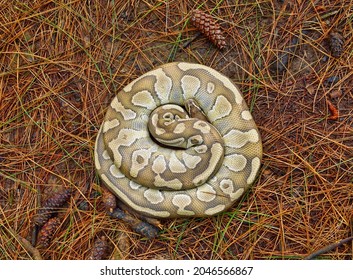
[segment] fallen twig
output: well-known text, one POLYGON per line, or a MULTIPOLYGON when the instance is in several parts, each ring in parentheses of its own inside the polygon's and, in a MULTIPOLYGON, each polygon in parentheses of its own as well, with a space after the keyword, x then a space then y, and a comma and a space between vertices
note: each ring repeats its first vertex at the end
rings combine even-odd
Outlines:
POLYGON ((352 239, 353 241, 353 236, 351 236, 349 237, 344 239, 329 245, 311 254, 304 258, 305 260, 309 260, 313 259, 318 256, 322 254, 326 253, 334 249, 343 244, 351 241, 352 239))
POLYGON ((6 228, 6 229, 11 235, 15 237, 24 249, 31 255, 32 255, 33 259, 38 260, 43 260, 43 259, 38 249, 32 246, 30 242, 31 241, 29 241, 15 232, 15 231, 10 228, 6 228))

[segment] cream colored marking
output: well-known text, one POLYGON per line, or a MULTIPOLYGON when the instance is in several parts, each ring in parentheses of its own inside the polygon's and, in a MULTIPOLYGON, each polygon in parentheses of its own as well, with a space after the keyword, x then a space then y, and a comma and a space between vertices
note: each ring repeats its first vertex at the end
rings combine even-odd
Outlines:
POLYGON ((220 183, 220 188, 225 194, 230 195, 234 192, 234 184, 232 180, 230 179, 223 179, 220 183))
POLYGON ((223 152, 223 148, 221 144, 220 143, 216 143, 214 144, 213 144, 210 150, 211 156, 207 168, 201 173, 192 180, 196 187, 204 183, 211 175, 214 172, 219 160, 222 156, 223 152))
POLYGON ((256 177, 256 176, 261 164, 260 158, 256 157, 252 159, 251 166, 251 170, 250 174, 247 179, 247 184, 252 184, 254 181, 256 177))
POLYGON ((110 106, 118 113, 119 113, 123 116, 124 120, 131 120, 136 118, 136 114, 133 110, 129 109, 126 109, 119 101, 117 97, 115 97, 112 101, 110 106))
POLYGON ((152 109, 156 108, 157 105, 152 95, 149 91, 145 90, 143 90, 134 94, 131 100, 132 104, 152 110, 152 109))
POLYGON ((246 167, 247 161, 246 157, 240 154, 229 154, 231 155, 226 155, 224 158, 224 165, 230 170, 235 172, 239 172, 243 170, 246 167))
POLYGON ((149 164, 149 160, 151 157, 152 152, 154 152, 156 148, 152 147, 148 149, 143 149, 135 150, 132 154, 132 162, 130 171, 130 175, 135 178, 137 177, 139 172, 143 169, 149 164))
POLYGON ((179 105, 171 104, 165 104, 164 106, 163 104, 163 109, 166 110, 170 110, 174 109, 180 111, 181 113, 185 113, 185 112, 179 105))
POLYGON ((209 112, 207 112, 208 119, 212 122, 217 121, 215 120, 221 119, 227 116, 231 113, 232 109, 232 106, 228 99, 222 95, 218 95, 220 96, 217 96, 216 100, 213 106, 209 112))
POLYGON ((126 176, 113 164, 112 164, 109 169, 109 170, 112 175, 113 176, 119 179, 123 178, 126 176))
POLYGON ((166 131, 166 130, 163 129, 159 127, 155 127, 155 133, 158 135, 162 135, 167 132, 166 131))
POLYGON ((183 133, 185 131, 186 127, 184 123, 180 123, 178 124, 177 124, 173 131, 173 133, 178 134, 183 133))
POLYGON ((168 111, 164 113, 162 117, 162 118, 166 124, 167 122, 168 124, 168 125, 172 123, 173 123, 174 119, 174 114, 168 111))
POLYGON ((139 131, 131 129, 121 129, 119 132, 118 137, 112 140, 108 143, 109 148, 112 150, 115 165, 119 168, 121 165, 122 160, 122 156, 119 151, 119 147, 122 146, 130 146, 137 140, 141 138, 147 137, 148 134, 147 131, 139 131))
POLYGON ((238 198, 242 194, 244 190, 243 188, 239 189, 236 192, 235 189, 234 182, 230 179, 223 179, 220 183, 220 188, 225 194, 229 195, 232 201, 238 198))
POLYGON ((196 168, 197 164, 201 162, 202 158, 199 156, 194 156, 189 154, 185 152, 183 152, 182 155, 183 160, 185 164, 188 168, 192 169, 196 168))
POLYGON ((208 150, 207 145, 201 145, 194 148, 194 149, 197 153, 202 154, 207 152, 208 150))
POLYGON ((224 135, 224 141, 226 146, 233 148, 240 148, 242 147, 249 142, 251 143, 255 143, 259 141, 259 137, 258 133, 256 129, 252 129, 248 131, 244 132, 235 129, 231 129, 228 133, 224 135))
POLYGON ((103 123, 103 133, 105 133, 109 130, 114 128, 120 125, 120 123, 118 119, 112 119, 114 120, 106 121, 103 123))
POLYGON ((173 150, 170 157, 169 168, 172 173, 185 173, 187 170, 185 166, 177 157, 174 151, 173 150))
POLYGON ((143 207, 134 203, 128 196, 113 184, 105 174, 101 174, 101 177, 103 181, 107 184, 109 188, 115 192, 126 204, 130 206, 137 211, 143 212, 154 216, 167 218, 171 214, 167 211, 161 211, 155 210, 151 208, 145 207, 143 207))
POLYGON ((152 77, 156 78, 155 86, 154 87, 158 97, 162 103, 166 103, 169 99, 170 91, 172 87, 172 79, 166 75, 162 68, 158 68, 158 69, 153 70, 144 74, 127 85, 123 90, 126 92, 130 92, 135 84, 142 79, 152 77))
POLYGON ((183 186, 182 182, 179 180, 178 179, 166 180, 160 176, 160 174, 156 175, 158 176, 155 176, 154 186, 159 187, 165 187, 169 189, 177 190, 181 190, 183 186))
POLYGON ((168 103, 173 82, 171 78, 167 76, 163 69, 159 68, 154 71, 155 73, 156 80, 155 85, 154 87, 158 97, 160 100, 162 104, 168 103))
POLYGON ((159 119, 158 114, 153 114, 151 118, 151 122, 154 127, 156 127, 158 125, 158 121, 159 119))
POLYGON ((193 147, 193 146, 202 144, 203 143, 203 139, 201 135, 195 135, 188 138, 187 144, 187 148, 193 147))
POLYGON ((214 92, 215 88, 215 84, 211 82, 208 82, 207 84, 207 88, 206 89, 209 94, 212 94, 214 92))
POLYGON ((234 95, 235 100, 237 104, 241 104, 243 101, 243 99, 238 89, 231 81, 231 80, 217 71, 209 67, 202 65, 186 63, 180 62, 182 63, 178 63, 178 67, 183 71, 192 70, 196 70, 203 69, 220 81, 224 83, 222 84, 231 91, 234 95))
POLYGON ((212 176, 214 177, 210 178, 208 182, 213 183, 213 184, 217 183, 218 179, 216 176, 212 176))
MULTIPOLYGON (((95 144, 95 148, 94 152, 95 156, 95 166, 97 170, 100 170, 101 169, 101 165, 99 160, 96 159, 101 155, 98 155, 97 147, 98 148, 97 146, 99 145, 95 144)), ((98 140, 98 137, 97 138, 98 140)))
POLYGON ((159 155, 153 162, 152 167, 152 171, 156 173, 157 174, 159 174, 163 173, 166 169, 167 165, 165 158, 163 155, 159 155))
POLYGON ((106 160, 110 160, 111 159, 109 154, 107 150, 104 150, 102 154, 103 158, 106 160))
POLYGON ((183 92, 184 100, 186 100, 194 97, 199 89, 201 84, 201 82, 197 77, 189 75, 184 75, 181 79, 181 87, 183 92))
POLYGON ((161 135, 165 133, 166 131, 158 126, 158 124, 159 118, 157 114, 153 114, 151 120, 153 126, 156 134, 159 135, 161 135))
POLYGON ((239 189, 231 194, 230 193, 230 197, 232 201, 236 200, 242 196, 244 192, 244 188, 241 188, 239 189))
POLYGON ((130 179, 129 186, 130 188, 134 190, 136 190, 140 188, 141 186, 141 185, 131 180, 130 179))
POLYGON ((247 120, 252 120, 252 116, 250 112, 251 111, 245 110, 243 111, 242 111, 241 115, 242 119, 246 120, 249 121, 247 120))
POLYGON ((194 123, 193 128, 194 128, 200 131, 201 133, 206 134, 210 133, 211 128, 206 122, 202 121, 198 121, 194 123))
POLYGON ((180 147, 185 140, 183 137, 179 137, 181 138, 171 139, 173 140, 168 140, 160 138, 156 138, 156 142, 157 141, 163 144, 167 145, 176 146, 180 147))
POLYGON ((177 208, 178 207, 177 213, 180 215, 194 215, 195 213, 193 211, 187 210, 184 208, 191 204, 192 200, 190 196, 183 194, 175 194, 172 200, 173 206, 174 204, 177 208))
POLYGON ((221 204, 217 205, 217 206, 206 209, 204 213, 207 215, 211 216, 216 214, 224 210, 225 209, 225 205, 221 204))
POLYGON ((168 126, 174 123, 176 121, 174 120, 167 121, 165 119, 163 125, 168 126))
POLYGON ((155 204, 162 203, 160 202, 164 201, 164 198, 162 194, 159 190, 153 189, 148 189, 144 192, 144 196, 150 203, 155 204))
POLYGON ((216 192, 212 186, 208 184, 205 184, 197 188, 196 195, 197 198, 201 201, 205 202, 209 202, 215 199, 216 197, 216 192))
POLYGON ((149 76, 153 76, 156 71, 154 70, 149 73, 146 73, 137 78, 123 88, 123 91, 128 92, 130 92, 131 91, 133 86, 139 81, 144 78, 149 76))
POLYGON ((126 128, 119 130, 118 137, 114 139, 108 144, 111 149, 117 148, 121 146, 130 146, 137 140, 148 136, 148 132, 146 131, 142 131, 126 128))

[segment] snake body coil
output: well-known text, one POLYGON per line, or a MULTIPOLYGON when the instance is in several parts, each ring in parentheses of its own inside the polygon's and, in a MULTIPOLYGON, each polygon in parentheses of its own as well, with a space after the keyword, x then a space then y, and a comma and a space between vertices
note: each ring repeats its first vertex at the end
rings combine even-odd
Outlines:
POLYGON ((97 137, 95 148, 95 163, 97 171, 106 186, 126 204, 144 215, 161 218, 169 218, 185 216, 208 216, 216 214, 227 209, 237 201, 248 187, 253 183, 259 170, 262 154, 262 145, 260 135, 244 100, 238 89, 229 79, 213 69, 202 65, 181 62, 166 64, 139 77, 126 86, 111 102, 97 137))

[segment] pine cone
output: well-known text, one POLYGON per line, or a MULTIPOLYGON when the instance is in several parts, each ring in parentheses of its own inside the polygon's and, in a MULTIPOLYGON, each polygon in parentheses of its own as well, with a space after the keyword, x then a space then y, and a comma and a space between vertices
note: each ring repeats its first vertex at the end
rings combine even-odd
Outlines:
POLYGON ((41 226, 45 224, 49 219, 57 210, 59 208, 64 205, 67 200, 68 200, 72 193, 73 192, 69 189, 65 189, 62 191, 54 194, 42 203, 42 208, 39 209, 37 214, 34 218, 34 224, 38 226, 41 226))
POLYGON ((212 16, 201 11, 197 10, 193 10, 191 14, 191 21, 195 27, 199 30, 214 44, 220 49, 223 49, 226 45, 225 38, 222 34, 222 32, 220 26, 216 22, 212 16))
POLYGON ((59 218, 55 217, 50 219, 49 219, 47 223, 45 223, 43 227, 41 229, 38 235, 37 247, 41 248, 45 248, 49 247, 50 244, 54 235, 54 234, 60 225, 61 222, 59 218))
POLYGON ((104 205, 106 209, 109 213, 113 212, 113 211, 117 206, 117 202, 116 198, 114 194, 108 190, 104 188, 102 188, 102 200, 104 205))
POLYGON ((331 51, 332 56, 336 58, 340 57, 341 56, 343 52, 344 40, 343 36, 339 33, 335 31, 332 31, 329 35, 329 43, 331 51))
POLYGON ((110 245, 108 243, 105 237, 104 236, 100 238, 98 238, 96 239, 93 245, 93 247, 90 254, 88 258, 90 260, 102 260, 107 258, 111 251, 110 245))

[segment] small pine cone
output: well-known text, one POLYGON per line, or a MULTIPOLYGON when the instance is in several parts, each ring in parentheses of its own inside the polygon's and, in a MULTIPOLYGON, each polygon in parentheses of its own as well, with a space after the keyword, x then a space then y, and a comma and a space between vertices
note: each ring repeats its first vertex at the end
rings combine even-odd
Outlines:
POLYGON ((49 220, 53 213, 54 212, 48 209, 44 209, 42 208, 38 210, 38 212, 34 218, 34 224, 38 226, 42 226, 49 220))
POLYGON ((111 252, 111 248, 105 237, 104 236, 100 238, 98 238, 96 239, 93 245, 93 247, 88 258, 90 260, 101 260, 106 259, 111 252))
POLYGON ((114 194, 108 190, 104 188, 102 188, 102 200, 104 205, 106 209, 109 213, 113 212, 113 211, 117 206, 117 200, 114 194))
POLYGON ((340 57, 342 55, 343 51, 344 44, 344 40, 343 36, 339 33, 335 31, 331 31, 329 35, 329 43, 331 51, 332 56, 336 58, 340 57))
POLYGON ((191 21, 195 27, 199 30, 214 44, 220 49, 223 49, 226 45, 225 38, 222 34, 222 32, 220 26, 216 22, 212 16, 201 11, 197 10, 193 10, 191 14, 191 21))
POLYGON ((66 201, 71 197, 72 191, 69 189, 63 189, 65 190, 56 193, 51 196, 46 200, 42 203, 42 208, 39 209, 37 214, 34 218, 34 224, 38 226, 43 226, 56 211, 59 208, 64 205, 66 201))
POLYGON ((45 248, 49 247, 50 244, 54 235, 54 234, 60 225, 61 222, 59 218, 55 217, 50 219, 46 222, 39 232, 38 236, 37 247, 41 248, 45 248))

